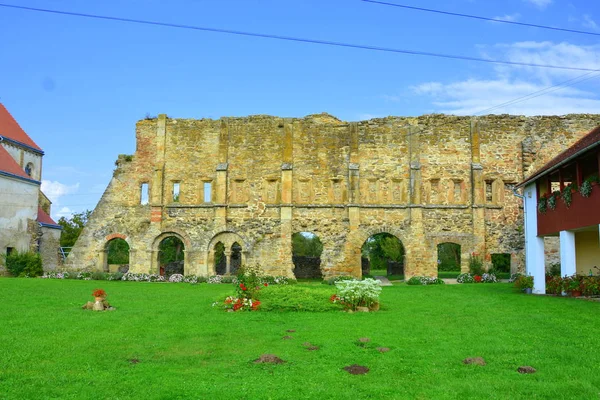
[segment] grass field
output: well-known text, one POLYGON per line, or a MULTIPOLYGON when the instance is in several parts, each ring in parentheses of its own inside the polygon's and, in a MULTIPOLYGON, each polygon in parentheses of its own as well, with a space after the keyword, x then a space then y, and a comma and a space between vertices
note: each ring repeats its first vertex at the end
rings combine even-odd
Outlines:
POLYGON ((5 399, 270 399, 526 399, 598 399, 600 391, 600 341, 599 328, 600 303, 568 298, 529 296, 515 292, 509 284, 406 286, 383 287, 382 310, 376 313, 265 313, 227 313, 210 306, 215 300, 232 292, 231 285, 142 283, 0 278, 0 398, 5 399), (105 288, 116 311, 99 313, 79 309, 94 288, 105 288), (263 353, 273 353, 288 362, 277 365, 252 363, 263 353), (371 369, 367 375, 351 375, 341 368, 355 363, 371 369), (463 358, 483 356, 488 366, 462 365, 463 358), (537 374, 521 375, 515 370, 523 364, 537 368, 537 374), (307 351, 304 341, 321 347, 318 351, 307 351), (361 336, 372 340, 363 347, 356 345, 361 336), (376 351, 379 346, 391 348, 386 354, 376 351), (281 339, 288 334, 294 339, 281 339))

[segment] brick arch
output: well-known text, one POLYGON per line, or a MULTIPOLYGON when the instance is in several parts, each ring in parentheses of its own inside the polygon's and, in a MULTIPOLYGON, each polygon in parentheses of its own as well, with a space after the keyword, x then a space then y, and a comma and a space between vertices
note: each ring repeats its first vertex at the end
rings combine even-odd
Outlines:
POLYGON ((113 233, 106 236, 105 239, 107 242, 109 241, 117 238, 122 239, 127 241, 127 235, 119 233, 113 233))
POLYGON ((158 251, 159 246, 162 241, 167 237, 174 236, 180 239, 183 243, 186 250, 191 249, 191 241, 188 235, 184 232, 179 229, 175 228, 171 228, 166 230, 158 235, 154 240, 152 246, 152 251, 158 251))

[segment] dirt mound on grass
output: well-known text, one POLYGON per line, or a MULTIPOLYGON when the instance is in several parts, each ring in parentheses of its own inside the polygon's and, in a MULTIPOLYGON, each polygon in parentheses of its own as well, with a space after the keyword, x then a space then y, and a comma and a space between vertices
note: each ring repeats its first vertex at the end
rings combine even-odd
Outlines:
POLYGON ((483 366, 487 365, 486 364, 485 360, 481 357, 473 357, 471 358, 467 358, 463 360, 463 363, 466 364, 473 364, 483 366))
POLYGON ((536 372, 538 371, 534 368, 530 366, 521 366, 518 368, 518 372, 522 374, 532 374, 536 372))
POLYGON ((356 375, 360 375, 365 374, 369 372, 369 368, 365 366, 362 366, 355 364, 342 368, 351 374, 356 375))
POLYGON ((254 360, 254 363, 262 363, 281 364, 286 362, 273 354, 262 354, 258 359, 254 360))

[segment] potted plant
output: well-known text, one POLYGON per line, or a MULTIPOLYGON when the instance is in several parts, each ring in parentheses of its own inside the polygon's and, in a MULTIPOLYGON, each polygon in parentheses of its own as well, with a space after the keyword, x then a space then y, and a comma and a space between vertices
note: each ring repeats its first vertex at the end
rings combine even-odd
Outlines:
POLYGON ((578 275, 574 275, 565 279, 565 291, 571 294, 572 297, 579 297, 582 295, 581 284, 581 277, 577 276, 578 275))
POLYGON ((523 291, 527 294, 531 294, 532 292, 534 280, 533 276, 527 275, 520 275, 515 281, 515 287, 523 291))
POLYGON ((106 292, 102 289, 95 289, 92 294, 95 299, 95 302, 93 306, 93 310, 98 311, 102 311, 106 308, 104 303, 106 298, 106 292))

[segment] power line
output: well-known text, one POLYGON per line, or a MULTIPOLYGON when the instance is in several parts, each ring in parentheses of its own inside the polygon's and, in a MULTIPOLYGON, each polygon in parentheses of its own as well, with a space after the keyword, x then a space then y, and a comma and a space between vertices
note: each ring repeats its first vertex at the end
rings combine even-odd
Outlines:
POLYGON ((475 113, 475 115, 480 115, 486 113, 488 113, 493 110, 511 105, 547 94, 582 82, 591 79, 596 78, 600 75, 599 73, 595 74, 592 72, 585 74, 580 76, 542 89, 521 97, 502 103, 475 113), (587 76, 591 74, 595 75, 587 76))
POLYGON ((506 20, 473 15, 468 14, 451 12, 440 10, 412 6, 375 0, 360 0, 369 3, 382 5, 427 12, 459 17, 475 19, 494 22, 510 24, 544 29, 589 35, 600 36, 600 33, 588 31, 584 31, 572 29, 556 27, 544 25, 506 20))
POLYGON ((599 69, 540 64, 488 59, 473 57, 413 50, 367 45, 363 45, 332 41, 260 33, 199 26, 135 19, 93 14, 89 14, 55 10, 20 6, 0 3, 0 7, 19 9, 23 10, 56 14, 88 18, 140 24, 201 31, 271 39, 296 42, 360 49, 403 54, 470 61, 482 62, 494 64, 500 64, 564 70, 587 71, 597 72, 599 69))

